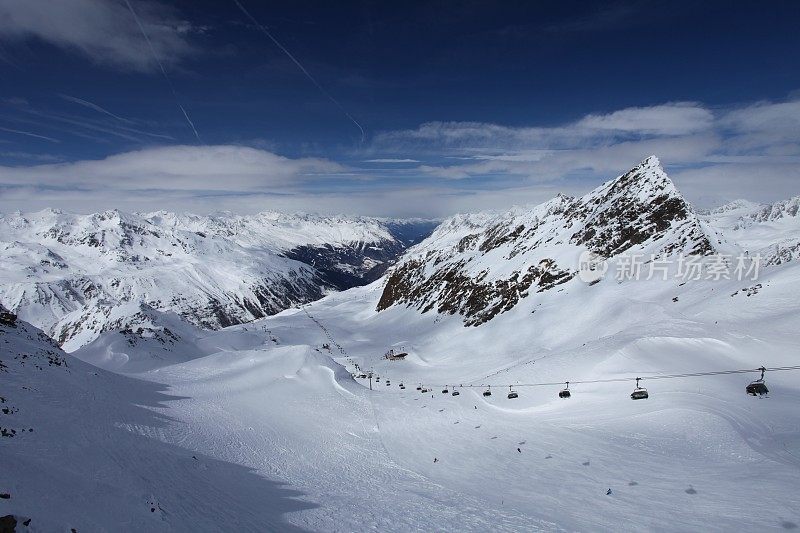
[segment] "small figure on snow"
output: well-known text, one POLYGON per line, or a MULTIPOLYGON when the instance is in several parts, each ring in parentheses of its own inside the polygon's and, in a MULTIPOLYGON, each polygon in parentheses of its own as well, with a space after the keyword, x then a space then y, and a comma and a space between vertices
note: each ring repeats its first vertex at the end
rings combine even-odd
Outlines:
POLYGON ((606 493, 606 495, 610 495, 612 494, 612 490, 613 489, 609 488, 606 493))
POLYGON ((518 446, 517 450, 520 454, 521 452, 521 450, 518 446))
POLYGON ((436 463, 438 462, 438 458, 435 457, 433 462, 436 463))

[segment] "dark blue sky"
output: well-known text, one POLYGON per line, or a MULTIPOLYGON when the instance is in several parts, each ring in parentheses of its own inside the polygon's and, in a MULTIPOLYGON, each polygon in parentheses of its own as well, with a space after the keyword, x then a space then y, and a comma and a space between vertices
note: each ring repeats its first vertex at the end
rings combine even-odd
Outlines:
MULTIPOLYGON (((431 186, 430 179, 461 177, 458 171, 446 171, 455 161, 537 150, 587 150, 661 138, 648 126, 602 128, 582 141, 552 134, 554 130, 626 109, 644 109, 676 103, 690 104, 714 116, 704 131, 718 140, 701 158, 673 158, 677 170, 703 168, 721 157, 764 156, 776 151, 761 138, 758 154, 745 147, 732 152, 724 141, 742 134, 740 122, 726 130, 730 114, 763 104, 788 105, 795 102, 800 84, 800 2, 486 2, 240 2, 303 66, 322 88, 318 88, 239 8, 234 0, 155 2, 130 1, 154 47, 151 52, 124 0, 64 0, 70 11, 32 7, 18 0, 0 0, 0 166, 17 167, 100 159, 136 150, 175 146, 244 146, 290 158, 319 158, 339 165, 338 175, 360 174, 379 188, 402 182, 431 186), (432 137, 414 134, 425 123, 451 123, 432 137), (414 159, 383 173, 381 163, 363 163, 368 159, 414 159), (475 122, 486 128, 476 135, 449 129, 475 122), (528 141, 530 128, 547 129, 547 138, 528 141), (183 107, 200 136, 195 136, 179 106, 183 107), (347 113, 365 129, 364 141, 347 113), (165 79, 152 54, 162 62, 170 80, 165 79)), ((615 163, 552 168, 464 170, 472 179, 457 186, 458 191, 524 185, 513 181, 524 174, 525 183, 604 175, 605 169, 625 171, 615 163)), ((349 187, 352 179, 328 180, 322 189, 315 179, 304 181, 305 193, 349 187)), ((692 126, 665 136, 696 135, 701 130, 692 126)), ((718 189, 697 194, 725 200, 718 189)), ((797 140, 782 138, 774 142, 782 147, 797 140)), ((780 157, 798 155, 781 148, 780 157)))

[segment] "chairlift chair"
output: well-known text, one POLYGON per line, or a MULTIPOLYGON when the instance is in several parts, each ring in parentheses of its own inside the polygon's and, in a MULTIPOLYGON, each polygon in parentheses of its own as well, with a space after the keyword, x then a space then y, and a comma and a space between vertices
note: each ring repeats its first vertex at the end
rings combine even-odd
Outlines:
POLYGON ((514 399, 518 398, 518 394, 517 392, 513 390, 511 386, 509 386, 509 388, 508 399, 514 399))
POLYGON ((631 394, 631 399, 634 400, 647 399, 649 396, 646 388, 640 387, 639 384, 640 378, 636 377, 636 387, 631 394))
POLYGON ((483 392, 483 396, 486 397, 488 397, 492 395, 491 391, 490 386, 483 392))
POLYGON ((453 390, 452 395, 452 396, 456 396, 460 395, 460 392, 456 390, 453 390))
POLYGON ((768 394, 769 390, 766 385, 764 379, 765 367, 758 368, 761 372, 761 378, 757 380, 753 381, 746 386, 746 391, 748 395, 762 397, 766 396, 768 394))
POLYGON ((449 391, 447 387, 446 387, 442 390, 442 394, 448 394, 449 391))
POLYGON ((566 387, 559 392, 559 398, 566 399, 571 397, 571 393, 568 387, 570 382, 566 382, 566 387))
POLYGON ((416 389, 416 390, 421 391, 422 389, 422 387, 421 386, 417 386, 416 389))

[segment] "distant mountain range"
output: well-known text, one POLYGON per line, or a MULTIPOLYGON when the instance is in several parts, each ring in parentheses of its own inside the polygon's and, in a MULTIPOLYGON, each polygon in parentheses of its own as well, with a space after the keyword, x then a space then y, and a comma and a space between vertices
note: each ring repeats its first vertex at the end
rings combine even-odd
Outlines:
POLYGON ((747 254, 760 255, 764 266, 777 265, 800 258, 800 197, 766 206, 742 200, 708 211, 696 211, 682 196, 653 155, 629 171, 579 198, 560 195, 540 205, 513 208, 507 211, 457 215, 442 222, 431 220, 401 220, 266 212, 246 217, 227 213, 202 216, 161 212, 133 215, 114 210, 88 215, 75 215, 54 210, 0 215, 0 303, 48 334, 67 351, 76 351, 110 330, 123 336, 113 343, 156 343, 164 349, 196 339, 198 329, 217 329, 258 319, 321 298, 326 294, 377 281, 387 272, 377 310, 402 304, 419 310, 462 315, 465 325, 477 326, 508 310, 533 293, 554 290, 576 276, 582 252, 613 261, 625 254, 672 257, 747 254))
POLYGON ((383 220, 365 217, 328 217, 302 214, 290 215, 268 212, 245 217, 226 213, 207 216, 181 215, 165 212, 130 214, 114 210, 88 215, 75 215, 51 209, 35 213, 0 214, 0 302, 27 321, 42 329, 70 352, 90 342, 106 330, 147 328, 151 320, 139 320, 156 312, 173 312, 197 327, 214 329, 254 320, 318 298, 331 291, 341 290, 375 281, 408 246, 425 238, 437 224, 431 220, 383 220))

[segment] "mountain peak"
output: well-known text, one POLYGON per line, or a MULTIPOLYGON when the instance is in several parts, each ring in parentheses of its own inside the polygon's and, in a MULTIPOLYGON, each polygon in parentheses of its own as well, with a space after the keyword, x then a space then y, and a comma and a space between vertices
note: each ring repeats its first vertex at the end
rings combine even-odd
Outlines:
POLYGON ((520 300, 568 282, 576 275, 576 257, 588 250, 608 259, 629 252, 644 256, 705 255, 713 252, 713 247, 694 211, 685 201, 666 174, 655 156, 651 156, 629 171, 579 198, 560 195, 538 206, 513 209, 505 213, 453 218, 443 223, 428 240, 412 250, 390 271, 377 307, 379 311, 399 303, 425 312, 435 309, 440 313, 462 314, 466 325, 479 325, 515 307, 520 300))
POLYGON ((655 155, 650 155, 639 163, 636 168, 655 168, 662 169, 660 159, 655 155))
POLYGON ((621 197, 629 199, 636 197, 639 201, 646 202, 656 197, 665 195, 679 198, 684 201, 680 193, 661 165, 660 160, 654 155, 645 159, 625 173, 609 181, 587 194, 584 198, 602 196, 605 202, 614 197, 621 197))

